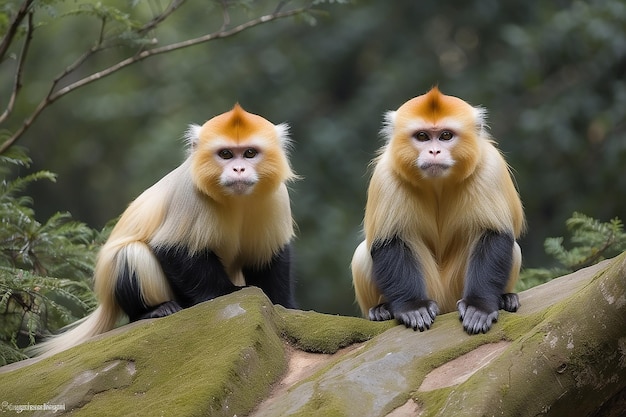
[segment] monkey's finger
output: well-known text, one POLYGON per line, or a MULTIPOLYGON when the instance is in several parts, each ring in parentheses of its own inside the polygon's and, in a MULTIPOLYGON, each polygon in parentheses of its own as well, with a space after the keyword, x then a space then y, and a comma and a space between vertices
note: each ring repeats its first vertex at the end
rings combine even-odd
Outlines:
POLYGON ((420 318, 422 323, 422 328, 421 326, 420 331, 430 329, 434 321, 436 314, 434 315, 433 316, 430 308, 420 308, 417 312, 418 317, 420 318))
POLYGON ((430 323, 426 325, 424 318, 419 311, 408 311, 410 312, 405 312, 397 315, 398 321, 405 325, 407 328, 411 328, 416 331, 424 331, 430 327, 430 323))
POLYGON ((488 325, 483 332, 484 333, 485 333, 492 327, 493 323, 497 322, 499 317, 499 312, 496 310, 488 315, 487 320, 487 325, 488 325))
POLYGON ((416 331, 418 330, 423 331, 424 329, 424 324, 420 314, 416 311, 410 311, 412 312, 402 313, 402 317, 404 321, 404 323, 407 328, 411 328, 416 331))
POLYGON ((438 305, 434 302, 433 302, 428 306, 427 310, 429 315, 432 320, 433 322, 435 318, 439 313, 439 309, 438 305))
POLYGON ((425 330, 423 318, 419 312, 412 312, 414 313, 410 314, 411 318, 411 326, 414 330, 418 330, 423 331, 425 330))
POLYGON ((484 322, 484 318, 482 315, 484 314, 472 306, 468 306, 465 311, 465 314, 463 318, 463 327, 465 331, 469 334, 476 334, 480 332, 483 326, 484 322))
POLYGON ((463 299, 462 299, 457 302, 457 309, 459 313, 459 318, 462 322, 463 321, 466 314, 467 306, 467 305, 463 299))
POLYGON ((483 333, 487 333, 491 328, 493 324, 493 323, 497 322, 498 318, 498 313, 499 312, 495 311, 487 315, 483 313, 484 320, 483 321, 482 328, 479 330, 483 333))
POLYGON ((420 310, 424 323, 424 325, 426 329, 430 329, 430 328, 434 322, 436 315, 437 315, 438 309, 434 311, 429 308, 427 309, 422 309, 420 310))

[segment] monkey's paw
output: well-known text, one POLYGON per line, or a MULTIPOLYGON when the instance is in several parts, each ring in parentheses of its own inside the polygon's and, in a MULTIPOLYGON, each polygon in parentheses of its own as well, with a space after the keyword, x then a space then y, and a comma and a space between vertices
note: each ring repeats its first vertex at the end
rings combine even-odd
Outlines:
POLYGON ((418 300, 416 301, 407 301, 400 303, 394 305, 392 310, 395 318, 401 323, 405 325, 407 328, 411 328, 416 331, 424 331, 430 328, 434 322, 435 318, 439 313, 439 308, 436 302, 432 300, 418 300))
POLYGON ((471 334, 486 333, 498 319, 498 310, 487 312, 467 303, 463 298, 457 302, 457 307, 460 319, 463 323, 463 327, 466 332, 471 335, 471 334))
POLYGON ((369 319, 372 321, 384 321, 392 319, 393 315, 389 309, 388 303, 383 303, 369 309, 369 319))
POLYGON ((519 298, 516 293, 506 293, 501 295, 500 304, 499 308, 509 312, 515 312, 520 308, 519 298))
POLYGON ((182 310, 182 308, 177 302, 173 301, 169 301, 159 305, 155 308, 149 311, 140 317, 140 319, 158 318, 167 316, 182 310))

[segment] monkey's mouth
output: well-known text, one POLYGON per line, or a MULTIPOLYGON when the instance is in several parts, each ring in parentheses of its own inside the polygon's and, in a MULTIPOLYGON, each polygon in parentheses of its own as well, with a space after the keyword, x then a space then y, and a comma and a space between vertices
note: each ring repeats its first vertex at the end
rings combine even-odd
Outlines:
POLYGON ((448 171, 452 166, 447 164, 441 163, 422 163, 419 167, 422 172, 428 177, 439 177, 447 175, 448 171))
POLYGON ((251 193, 256 183, 257 182, 249 179, 231 179, 222 183, 222 185, 230 194, 237 195, 246 195, 251 193))

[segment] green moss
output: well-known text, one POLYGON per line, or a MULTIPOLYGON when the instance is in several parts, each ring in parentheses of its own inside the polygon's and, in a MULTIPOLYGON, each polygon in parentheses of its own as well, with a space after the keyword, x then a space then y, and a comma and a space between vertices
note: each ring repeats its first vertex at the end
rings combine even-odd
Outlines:
POLYGON ((449 399, 451 394, 455 389, 457 387, 447 387, 444 388, 427 392, 420 392, 415 394, 413 398, 418 404, 420 404, 425 413, 420 415, 420 417, 430 417, 437 414, 432 411, 445 409, 445 406, 449 399))
POLYGON ((199 305, 166 318, 141 324, 121 334, 87 343, 23 369, 4 374, 0 397, 14 404, 42 404, 53 400, 64 401, 59 396, 76 376, 101 367, 105 363, 118 359, 133 361, 136 370, 131 385, 97 394, 75 414, 92 416, 125 415, 229 415, 246 413, 267 394, 271 385, 284 371, 286 364, 283 344, 273 325, 265 316, 272 308, 265 296, 250 296, 256 290, 248 290, 199 305), (246 313, 224 318, 224 308, 234 305, 246 313))
POLYGON ((321 416, 328 417, 342 417, 353 414, 345 409, 345 402, 340 396, 324 391, 320 391, 316 390, 312 397, 297 413, 291 414, 291 417, 317 417, 321 416))
POLYGON ((306 312, 294 310, 288 310, 276 305, 276 310, 280 317, 280 330, 283 337, 298 348, 307 352, 332 354, 344 347, 367 340, 397 325, 396 321, 374 322, 360 318, 331 315, 314 312, 306 312))
POLYGON ((500 313, 499 325, 503 336, 502 340, 515 340, 525 334, 539 324, 545 319, 545 311, 542 311, 530 314, 501 312, 500 313))

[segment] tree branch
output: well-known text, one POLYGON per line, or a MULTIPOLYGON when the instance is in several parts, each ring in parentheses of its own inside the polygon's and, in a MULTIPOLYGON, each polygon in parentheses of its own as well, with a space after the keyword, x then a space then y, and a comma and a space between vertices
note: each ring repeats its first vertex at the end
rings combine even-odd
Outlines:
MULTIPOLYGON (((77 60, 76 62, 65 69, 62 74, 53 81, 50 91, 31 114, 15 132, 4 142, 0 146, 0 154, 4 153, 11 146, 26 132, 44 110, 57 100, 75 90, 112 74, 126 67, 153 56, 186 48, 214 40, 233 36, 247 29, 269 22, 301 14, 309 10, 311 5, 300 8, 264 15, 241 24, 229 29, 222 28, 218 31, 192 39, 146 50, 119 62, 103 70, 81 79, 55 91, 59 81, 78 67, 91 55, 102 49, 102 44, 98 43, 77 60)), ((177 7, 185 0, 176 0, 171 4, 177 7)), ((172 6, 164 14, 173 12, 172 6)), ((149 27, 150 24, 139 30, 149 27)))
POLYGON ((22 85, 21 81, 23 72, 23 68, 25 60, 33 35, 34 28, 33 23, 33 13, 28 11, 27 26, 27 32, 23 47, 19 58, 17 64, 12 92, 4 112, 0 116, 0 124, 4 122, 13 111, 18 94, 21 89, 22 85))

